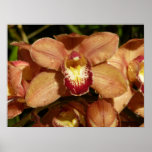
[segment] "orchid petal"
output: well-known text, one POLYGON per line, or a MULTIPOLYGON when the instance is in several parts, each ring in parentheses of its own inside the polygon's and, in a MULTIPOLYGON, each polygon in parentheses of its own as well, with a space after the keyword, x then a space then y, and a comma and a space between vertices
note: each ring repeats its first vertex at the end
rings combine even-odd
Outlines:
POLYGON ((30 50, 31 46, 31 45, 25 42, 13 42, 11 43, 10 44, 10 45, 17 46, 27 50, 30 50))
POLYGON ((43 124, 49 124, 49 126, 53 127, 52 120, 52 119, 58 115, 61 110, 61 105, 58 105, 51 107, 47 113, 45 114, 41 120, 43 124))
POLYGON ((139 90, 144 93, 144 60, 142 60, 143 58, 143 56, 140 56, 134 59, 134 60, 129 63, 127 71, 127 75, 132 87, 135 88, 137 89, 135 90, 139 90))
POLYGON ((25 107, 25 104, 23 103, 21 103, 15 100, 14 100, 8 103, 8 119, 11 119, 17 116, 22 113, 25 107))
POLYGON ((12 99, 16 97, 14 90, 8 82, 8 88, 7 86, 8 92, 7 91, 8 100, 12 99))
MULTIPOLYGON (((134 39, 130 40, 119 48, 119 50, 108 60, 108 64, 110 64, 117 68, 122 72, 126 79, 126 80, 128 79, 127 74, 127 70, 129 63, 140 56, 140 57, 144 55, 144 40, 142 39, 134 39)), ((115 98, 113 98, 113 103, 116 110, 120 113, 129 102, 132 97, 134 94, 131 90, 130 86, 128 86, 127 92, 120 96, 115 98)))
POLYGON ((26 95, 26 92, 29 87, 29 85, 30 83, 23 79, 22 81, 22 85, 24 89, 26 95))
POLYGON ((26 75, 26 80, 31 80, 40 70, 40 66, 39 66, 34 62, 33 61, 30 55, 30 52, 29 51, 31 47, 31 45, 27 43, 23 42, 12 42, 11 45, 16 46, 18 46, 19 47, 18 52, 18 60, 27 61, 25 62, 29 63, 30 66, 29 67, 27 71, 26 69, 26 73, 25 77, 26 75))
POLYGON ((102 100, 98 99, 98 101, 94 102, 93 103, 89 105, 87 112, 87 116, 88 124, 90 127, 116 127, 118 124, 117 114, 115 110, 112 105, 105 100, 102 100))
POLYGON ((60 67, 64 60, 64 59, 67 55, 66 49, 64 47, 63 43, 60 42, 56 40, 49 38, 41 38, 33 43, 30 50, 30 53, 33 60, 35 62, 39 65, 46 68, 51 69, 59 70, 60 67))
POLYGON ((70 107, 71 106, 74 110, 75 109, 81 113, 81 114, 86 115, 86 109, 88 105, 89 104, 85 101, 81 101, 81 99, 79 102, 75 101, 71 101, 68 103, 70 107))
POLYGON ((130 40, 126 43, 120 47, 120 50, 126 53, 124 53, 126 61, 128 63, 139 56, 144 56, 144 39, 134 39, 130 40))
POLYGON ((57 72, 42 72, 36 76, 31 82, 27 91, 25 99, 28 106, 35 108, 35 107, 39 107, 47 105, 57 100, 61 95, 65 94, 65 88, 63 84, 63 77, 61 73, 57 72))
POLYGON ((22 78, 26 80, 31 80, 33 78, 31 68, 29 63, 24 61, 18 60, 17 61, 13 61, 10 63, 22 71, 22 78))
POLYGON ((91 64, 92 66, 100 63, 105 61, 109 58, 115 53, 118 48, 118 45, 119 39, 117 35, 109 32, 98 32, 100 33, 96 33, 83 40, 84 41, 80 44, 79 51, 81 53, 86 57, 91 64))
POLYGON ((36 75, 39 73, 41 67, 39 66, 34 62, 33 61, 30 55, 30 54, 29 50, 25 49, 21 47, 19 47, 18 52, 18 59, 24 61, 25 61, 29 63, 29 67, 28 70, 25 71, 26 80, 30 80, 36 75))
POLYGON ((108 60, 108 64, 110 64, 114 66, 120 70, 121 70, 121 71, 127 79, 127 67, 130 62, 139 56, 143 56, 144 54, 144 40, 142 39, 133 39, 131 40, 130 40, 120 47, 118 51, 108 60))
POLYGON ((16 65, 16 62, 12 63, 14 62, 8 62, 8 88, 10 84, 11 89, 13 89, 13 91, 16 96, 21 96, 22 98, 25 94, 25 91, 22 85, 22 72, 21 67, 23 68, 23 66, 21 66, 15 67, 13 64, 15 63, 16 65))
POLYGON ((139 116, 144 117, 144 97, 142 93, 141 92, 137 92, 131 99, 128 105, 128 108, 138 115, 141 115, 139 116))
POLYGON ((81 35, 74 33, 70 33, 72 34, 62 34, 54 36, 56 40, 57 40, 63 43, 66 49, 69 50, 73 49, 74 48, 80 44, 86 37, 87 39, 87 36, 85 35, 81 35))
POLYGON ((128 85, 127 91, 123 94, 119 96, 112 99, 112 103, 116 111, 119 113, 125 108, 134 94, 131 90, 131 89, 128 85))
POLYGON ((63 108, 63 110, 61 110, 61 112, 55 117, 53 117, 52 122, 53 127, 79 127, 79 121, 78 117, 74 111, 73 109, 67 108, 63 108))
POLYGON ((139 126, 140 127, 144 127, 144 123, 139 126))
POLYGON ((93 83, 92 88, 94 88, 102 97, 106 98, 110 98, 118 96, 124 93, 127 89, 127 85, 126 81, 123 76, 121 72, 116 68, 110 65, 106 64, 101 64, 92 68, 93 76, 93 83))
POLYGON ((23 70, 29 66, 30 65, 26 62, 19 60, 15 61, 11 61, 8 63, 10 63, 15 67, 16 67, 21 70, 23 70))

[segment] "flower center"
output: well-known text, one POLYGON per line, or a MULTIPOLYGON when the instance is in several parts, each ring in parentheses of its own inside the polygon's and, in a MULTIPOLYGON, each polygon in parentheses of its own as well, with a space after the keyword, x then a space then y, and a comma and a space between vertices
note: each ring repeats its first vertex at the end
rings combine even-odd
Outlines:
POLYGON ((139 89, 140 92, 141 90, 144 94, 144 58, 143 56, 139 56, 131 62, 128 66, 128 77, 129 81, 133 84, 134 88, 139 89))
POLYGON ((82 95, 88 92, 89 91, 89 87, 92 83, 92 75, 91 68, 87 60, 81 55, 77 52, 74 51, 69 55, 68 59, 65 60, 64 65, 63 72, 65 79, 64 77, 65 86, 69 89, 71 94, 76 96, 78 95, 82 95))
POLYGON ((53 121, 57 126, 70 127, 78 127, 79 126, 79 122, 74 112, 69 110, 70 111, 64 111, 59 114, 53 121))

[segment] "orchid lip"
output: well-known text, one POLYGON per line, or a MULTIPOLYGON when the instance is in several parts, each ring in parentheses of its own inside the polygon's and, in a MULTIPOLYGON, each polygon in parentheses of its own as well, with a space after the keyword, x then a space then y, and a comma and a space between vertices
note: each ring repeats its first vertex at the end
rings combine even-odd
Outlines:
POLYGON ((142 92, 143 94, 144 92, 144 59, 140 64, 140 69, 138 75, 139 79, 141 83, 141 85, 140 89, 142 92))
POLYGON ((89 63, 84 57, 84 56, 79 54, 78 52, 74 51, 73 51, 65 61, 64 63, 63 70, 65 86, 69 89, 71 94, 77 96, 79 96, 85 94, 89 91, 89 87, 92 83, 92 75, 91 68, 89 63))
POLYGON ((140 65, 139 75, 138 73, 139 78, 143 84, 144 82, 144 61, 142 61, 140 65))

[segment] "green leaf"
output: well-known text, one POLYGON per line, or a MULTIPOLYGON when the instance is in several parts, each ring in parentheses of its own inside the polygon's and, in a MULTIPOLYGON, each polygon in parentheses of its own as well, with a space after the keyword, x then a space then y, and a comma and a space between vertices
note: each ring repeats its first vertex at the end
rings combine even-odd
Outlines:
POLYGON ((18 60, 17 59, 18 47, 14 46, 16 47, 13 46, 10 53, 9 60, 10 61, 18 60))

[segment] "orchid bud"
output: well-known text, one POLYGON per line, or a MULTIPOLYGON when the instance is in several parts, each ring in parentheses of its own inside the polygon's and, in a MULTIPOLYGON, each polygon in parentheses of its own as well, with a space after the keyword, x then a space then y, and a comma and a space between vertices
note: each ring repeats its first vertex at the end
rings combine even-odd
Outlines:
POLYGON ((110 103, 105 100, 102 100, 98 99, 100 100, 96 101, 89 106, 87 112, 87 116, 88 126, 91 127, 114 127, 118 126, 118 121, 117 114, 115 110, 110 103))

